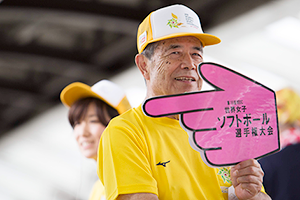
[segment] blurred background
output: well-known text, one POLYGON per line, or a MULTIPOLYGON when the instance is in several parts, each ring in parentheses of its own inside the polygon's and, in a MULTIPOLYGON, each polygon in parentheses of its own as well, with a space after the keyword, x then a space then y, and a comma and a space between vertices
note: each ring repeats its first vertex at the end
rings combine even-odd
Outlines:
MULTIPOLYGON (((136 45, 136 33, 138 25, 151 11, 181 1, 165 0, 55 0, 48 1, 37 0, 0 0, 0 200, 76 200, 87 199, 93 183, 97 180, 96 163, 81 156, 72 135, 72 130, 67 119, 67 109, 60 104, 59 95, 62 89, 71 82, 79 81, 92 85, 102 79, 109 79, 120 85, 126 91, 132 106, 137 106, 142 102, 145 95, 144 81, 134 63, 134 57, 137 52, 136 45)), ((221 38, 221 44, 204 48, 204 61, 216 62, 233 69, 275 90, 288 86, 300 92, 300 66, 299 62, 300 48, 300 0, 186 0, 181 2, 190 7, 200 16, 204 32, 213 34, 221 38)))

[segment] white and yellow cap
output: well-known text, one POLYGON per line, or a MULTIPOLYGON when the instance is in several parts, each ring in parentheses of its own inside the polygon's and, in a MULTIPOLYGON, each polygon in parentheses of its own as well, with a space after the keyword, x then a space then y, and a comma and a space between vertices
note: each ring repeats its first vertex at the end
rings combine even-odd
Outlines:
POLYGON ((212 45, 220 43, 221 40, 217 37, 209 34, 203 33, 199 17, 194 11, 187 7, 183 5, 174 5, 166 7, 157 10, 150 13, 139 26, 138 30, 137 39, 137 44, 138 52, 141 53, 148 44, 154 42, 171 38, 185 36, 193 36, 199 39, 204 47, 205 46, 212 45))
POLYGON ((108 80, 102 80, 94 84, 91 88, 90 86, 80 82, 75 82, 70 84, 63 89, 60 95, 60 98, 62 102, 65 106, 70 107, 75 102, 80 99, 90 97, 98 98, 103 101, 117 110, 119 114, 121 114, 131 108, 130 104, 126 96, 124 91, 116 84, 108 80))

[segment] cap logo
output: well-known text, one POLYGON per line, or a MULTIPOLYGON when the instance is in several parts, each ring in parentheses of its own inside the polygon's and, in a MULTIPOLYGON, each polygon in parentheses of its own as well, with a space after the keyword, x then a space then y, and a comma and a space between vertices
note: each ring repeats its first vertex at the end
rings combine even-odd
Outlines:
POLYGON ((192 26, 197 29, 199 28, 197 25, 193 24, 193 20, 195 20, 186 13, 185 14, 186 21, 188 25, 192 26))
POLYGON ((168 21, 167 25, 171 27, 169 28, 179 28, 179 26, 180 26, 184 23, 179 23, 178 20, 178 18, 175 14, 171 13, 172 17, 172 19, 168 20, 168 21))
POLYGON ((147 42, 147 33, 145 30, 139 37, 139 45, 141 49, 141 46, 147 42))

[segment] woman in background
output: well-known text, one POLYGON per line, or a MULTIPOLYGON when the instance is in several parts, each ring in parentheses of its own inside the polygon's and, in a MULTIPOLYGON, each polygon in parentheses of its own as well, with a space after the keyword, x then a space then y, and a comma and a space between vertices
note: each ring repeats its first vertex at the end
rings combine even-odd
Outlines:
MULTIPOLYGON (((97 154, 98 146, 102 133, 112 118, 121 114, 131 108, 124 91, 118 86, 112 82, 107 80, 101 80, 91 87, 83 83, 77 82, 72 83, 64 88, 60 94, 60 98, 62 102, 69 110, 68 118, 70 123, 73 128, 74 137, 83 156, 96 160, 97 158, 97 154)), ((104 188, 100 180, 97 180, 93 187, 89 200, 105 200, 104 188)))

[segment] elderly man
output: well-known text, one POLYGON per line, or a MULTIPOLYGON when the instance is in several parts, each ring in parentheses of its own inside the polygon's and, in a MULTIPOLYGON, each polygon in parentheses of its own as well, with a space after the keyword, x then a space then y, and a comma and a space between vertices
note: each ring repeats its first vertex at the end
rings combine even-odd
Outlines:
MULTIPOLYGON (((227 196, 242 200, 249 199, 270 199, 268 195, 264 193, 262 186, 263 172, 258 162, 252 159, 244 161, 231 168, 231 173, 229 168, 210 168, 202 160, 200 154, 191 147, 188 141, 188 134, 181 128, 177 115, 158 118, 152 118, 144 115, 140 106, 132 109, 111 121, 108 127, 103 134, 99 145, 98 156, 98 174, 105 187, 107 199, 146 199, 184 200, 205 199, 210 200, 231 199, 227 196)), ((136 64, 146 81, 147 91, 146 98, 162 95, 168 95, 201 90, 202 81, 197 72, 197 67, 203 60, 203 47, 219 43, 220 39, 214 36, 202 32, 200 21, 196 13, 183 5, 173 5, 155 11, 149 14, 139 26, 137 40, 139 54, 135 57, 136 64)))

